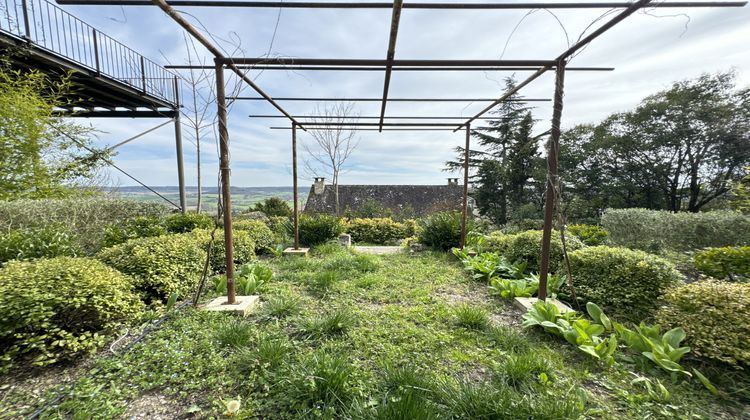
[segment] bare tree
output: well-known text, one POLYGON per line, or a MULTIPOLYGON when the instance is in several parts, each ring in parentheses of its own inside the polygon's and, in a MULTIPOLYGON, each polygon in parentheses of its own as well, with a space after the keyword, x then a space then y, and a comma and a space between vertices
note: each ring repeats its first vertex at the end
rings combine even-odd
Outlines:
POLYGON ((339 196, 339 179, 347 160, 360 143, 355 129, 341 125, 348 123, 357 123, 359 114, 355 112, 354 103, 339 102, 324 108, 316 107, 315 114, 308 120, 317 124, 308 128, 308 132, 314 141, 313 144, 302 142, 303 148, 308 156, 303 159, 306 171, 314 176, 321 177, 321 176, 330 177, 334 193, 336 214, 340 215, 339 196))

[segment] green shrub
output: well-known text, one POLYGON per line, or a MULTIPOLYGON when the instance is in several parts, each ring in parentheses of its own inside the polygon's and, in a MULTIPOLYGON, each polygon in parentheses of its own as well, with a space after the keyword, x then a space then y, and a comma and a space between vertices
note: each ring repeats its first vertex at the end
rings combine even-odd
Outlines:
POLYGON ((31 227, 11 230, 0 234, 0 264, 10 260, 24 260, 45 257, 68 256, 74 256, 80 252, 79 247, 69 229, 62 225, 57 223, 39 227, 31 227))
MULTIPOLYGON (((454 247, 458 247, 460 243, 460 239, 462 216, 461 212, 439 212, 431 215, 419 221, 419 231, 418 236, 421 243, 430 247, 441 250, 448 250, 454 247)), ((467 233, 473 228, 473 221, 469 218, 467 221, 467 233)))
POLYGON ((658 312, 656 317, 658 322, 667 328, 681 327, 687 332, 686 345, 689 345, 694 353, 704 358, 736 365, 750 366, 750 348, 747 344, 750 333, 750 325, 747 318, 747 311, 750 306, 750 284, 709 281, 702 281, 683 285, 666 293, 664 297, 666 304, 658 312))
POLYGON ((603 245, 609 233, 601 227, 596 225, 579 224, 567 225, 567 231, 573 236, 579 239, 584 245, 593 246, 603 245))
MULTIPOLYGON (((315 216, 301 215, 299 219, 299 226, 300 244, 307 246, 316 246, 337 238, 343 231, 343 227, 340 221, 337 217, 326 215, 319 215, 315 216)), ((293 222, 289 219, 286 224, 287 232, 290 237, 293 237, 293 222)))
MULTIPOLYGON (((583 306, 588 302, 596 302, 613 318, 635 322, 639 322, 652 316, 658 305, 659 298, 670 288, 680 283, 682 277, 670 262, 657 256, 641 251, 618 247, 599 246, 582 248, 569 254, 573 277, 573 283, 578 300, 583 306)), ((563 285, 560 292, 561 296, 570 299, 571 295, 567 285, 563 285)))
POLYGON ((186 297, 193 289, 202 272, 206 253, 200 242, 192 234, 169 234, 156 237, 134 239, 118 245, 103 250, 98 254, 98 258, 120 271, 134 277, 136 288, 143 294, 146 300, 157 299, 165 300, 173 293, 177 293, 180 298, 186 297))
POLYGON ((250 238, 255 243, 256 251, 262 251, 269 248, 272 248, 276 241, 275 235, 265 222, 255 220, 240 220, 236 221, 233 221, 233 229, 235 232, 239 230, 247 233, 250 238))
POLYGON ((346 222, 345 227, 346 231, 350 234, 354 242, 359 242, 379 244, 389 244, 413 235, 413 229, 411 235, 406 225, 395 221, 389 218, 355 218, 346 222))
POLYGON ((101 243, 104 237, 104 230, 107 225, 140 216, 150 216, 159 217, 167 214, 169 208, 158 203, 147 203, 130 200, 99 197, 90 198, 54 199, 0 201, 0 231, 23 228, 44 227, 51 224, 58 224, 66 226, 71 232, 75 232, 75 240, 79 247, 87 254, 95 254, 101 247, 101 243))
MULTIPOLYGON (((521 262, 527 263, 527 271, 539 271, 540 265, 541 247, 543 232, 538 230, 532 230, 514 234, 507 235, 499 232, 494 232, 489 235, 485 246, 487 251, 497 252, 502 255, 509 261, 514 263, 521 262)), ((553 231, 550 240, 550 250, 549 271, 554 273, 561 269, 561 263, 563 259, 563 249, 562 242, 557 231, 553 231)), ((566 240, 567 250, 569 253, 583 247, 583 245, 577 238, 567 235, 566 240)))
MULTIPOLYGON (((233 259, 235 263, 241 265, 249 262, 255 259, 255 254, 256 244, 247 231, 241 230, 233 230, 233 259)), ((210 266, 214 272, 226 272, 226 258, 224 236, 224 231, 220 229, 216 229, 213 244, 211 250, 210 266)), ((209 244, 211 237, 211 230, 197 229, 190 233, 195 238, 202 249, 206 250, 209 244)))
POLYGON ((143 306, 132 289, 129 278, 98 261, 85 258, 59 257, 28 262, 11 262, 0 270, 0 352, 0 363, 7 366, 15 359, 27 359, 34 365, 41 366, 93 351, 105 343, 106 335, 122 324, 126 324, 139 317, 143 306))
POLYGON ((750 280, 750 245, 743 247, 735 247, 709 248, 696 253, 694 256, 694 262, 697 269, 703 274, 720 279, 728 279, 731 281, 745 281, 750 280))
POLYGON ((601 224, 610 233, 609 240, 611 244, 650 251, 658 251, 665 249, 685 251, 711 247, 736 246, 750 245, 750 216, 730 211, 715 211, 699 213, 675 213, 642 209, 608 209, 602 217, 601 224))
POLYGON ((253 211, 259 211, 270 217, 283 217, 287 218, 293 216, 293 211, 289 204, 281 198, 275 197, 271 197, 255 204, 251 209, 253 211))
POLYGON ((115 223, 109 225, 105 227, 103 243, 103 247, 108 247, 123 243, 131 239, 146 237, 151 237, 164 235, 168 232, 159 218, 152 216, 143 216, 127 220, 123 222, 115 223))
POLYGON ((214 227, 214 221, 212 217, 204 213, 198 213, 191 212, 187 213, 175 213, 168 216, 165 220, 165 224, 168 232, 173 233, 185 233, 190 232, 196 229, 210 229, 214 227))

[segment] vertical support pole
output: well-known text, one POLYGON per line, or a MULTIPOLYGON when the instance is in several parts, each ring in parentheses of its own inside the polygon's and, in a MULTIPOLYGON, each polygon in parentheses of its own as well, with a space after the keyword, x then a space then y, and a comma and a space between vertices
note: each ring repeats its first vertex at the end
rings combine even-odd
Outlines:
POLYGON ((22 0, 22 10, 24 25, 24 31, 25 37, 27 40, 31 40, 30 25, 28 10, 28 7, 27 0, 22 0))
POLYGON ((292 161, 293 169, 293 192, 294 206, 293 204, 294 217, 293 221, 294 225, 294 249, 299 250, 299 221, 298 198, 298 186, 297 163, 296 130, 296 123, 292 122, 292 161))
POLYGON ((466 129, 464 165, 463 201, 462 202, 462 217, 460 241, 460 248, 463 249, 466 243, 468 208, 468 192, 469 170, 470 146, 470 137, 471 131, 470 124, 467 124, 466 129))
POLYGON ((145 58, 142 56, 140 56, 140 64, 141 74, 142 88, 142 92, 145 94, 147 90, 146 80, 145 67, 145 58))
POLYGON ((219 132, 220 166, 224 231, 225 254, 227 285, 227 304, 235 304, 235 286, 233 244, 232 219, 231 205, 229 153, 226 100, 225 95, 224 68, 221 62, 215 59, 215 67, 217 88, 216 91, 218 124, 219 132))
POLYGON ((183 150, 181 131, 181 127, 179 87, 179 83, 177 77, 175 77, 174 82, 175 102, 176 104, 174 120, 175 124, 175 130, 176 152, 178 175, 179 196, 181 212, 185 213, 187 209, 186 202, 186 197, 184 173, 183 150))
POLYGON ((556 81, 553 110, 551 133, 547 147, 548 151, 547 162, 547 179, 546 186, 544 222, 542 244, 540 270, 540 277, 538 295, 539 300, 546 300, 548 270, 549 268, 550 247, 553 213, 556 206, 556 186, 558 179, 558 161, 561 118, 563 106, 563 99, 564 79, 566 62, 561 60, 557 63, 556 70, 556 81))
POLYGON ((95 69, 98 76, 101 73, 100 68, 100 58, 98 44, 98 39, 97 30, 93 28, 92 27, 93 49, 94 49, 95 69))

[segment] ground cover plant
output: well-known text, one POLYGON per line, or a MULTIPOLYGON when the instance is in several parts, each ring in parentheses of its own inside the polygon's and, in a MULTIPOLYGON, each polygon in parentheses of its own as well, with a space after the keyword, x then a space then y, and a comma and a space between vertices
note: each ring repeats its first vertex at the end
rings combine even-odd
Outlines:
MULTIPOLYGON (((143 407, 167 417, 307 418, 408 419, 553 418, 740 417, 748 401, 736 374, 726 370, 701 369, 720 390, 715 397, 698 381, 675 378, 652 362, 643 365, 618 359, 611 367, 565 341, 536 328, 521 329, 521 313, 505 301, 493 297, 487 283, 479 282, 449 253, 431 253, 360 257, 341 247, 327 246, 310 258, 263 260, 262 264, 274 273, 258 292, 265 304, 253 315, 245 319, 183 307, 171 311, 162 325, 124 354, 102 356, 76 377, 73 393, 45 410, 43 417, 105 418, 138 416, 143 407), (310 283, 321 273, 335 273, 335 280, 322 293, 310 283)), ((4 389, 0 407, 11 416, 21 416, 55 397, 58 387, 32 400, 18 388, 4 389)), ((596 335, 589 325, 606 323, 600 313, 584 330, 596 335)), ((610 331, 599 335, 609 347, 610 331)), ((692 368, 689 354, 679 364, 692 368)), ((603 360, 608 354, 593 347, 603 360)))

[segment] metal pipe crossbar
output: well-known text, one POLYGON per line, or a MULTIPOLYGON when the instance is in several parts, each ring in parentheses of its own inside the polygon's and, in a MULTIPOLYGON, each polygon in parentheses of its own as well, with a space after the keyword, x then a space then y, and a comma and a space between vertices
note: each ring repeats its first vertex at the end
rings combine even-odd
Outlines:
MULTIPOLYGON (((274 97, 274 101, 291 101, 314 102, 324 102, 328 101, 345 102, 380 102, 383 98, 344 98, 322 97, 274 97)), ((388 102, 494 102, 498 100, 493 98, 389 98, 388 102)), ((521 98, 517 99, 507 99, 508 102, 550 102, 552 99, 542 98, 521 98)), ((228 97, 227 100, 247 100, 262 101, 267 98, 237 96, 238 97, 228 97)))
MULTIPOLYGON (((289 65, 276 65, 259 64, 255 65, 237 65, 239 69, 260 70, 309 71, 384 71, 386 67, 372 66, 305 66, 293 64, 289 65)), ((396 72, 401 71, 440 71, 444 72, 459 71, 510 71, 514 72, 525 71, 536 71, 537 67, 524 66, 514 67, 483 66, 461 67, 453 67, 439 66, 431 67, 426 66, 422 67, 393 67, 392 71, 396 72)), ((177 70, 213 70, 215 66, 191 65, 167 65, 163 68, 177 70)), ((571 71, 588 71, 603 72, 614 71, 615 67, 566 67, 566 72, 571 71)))

